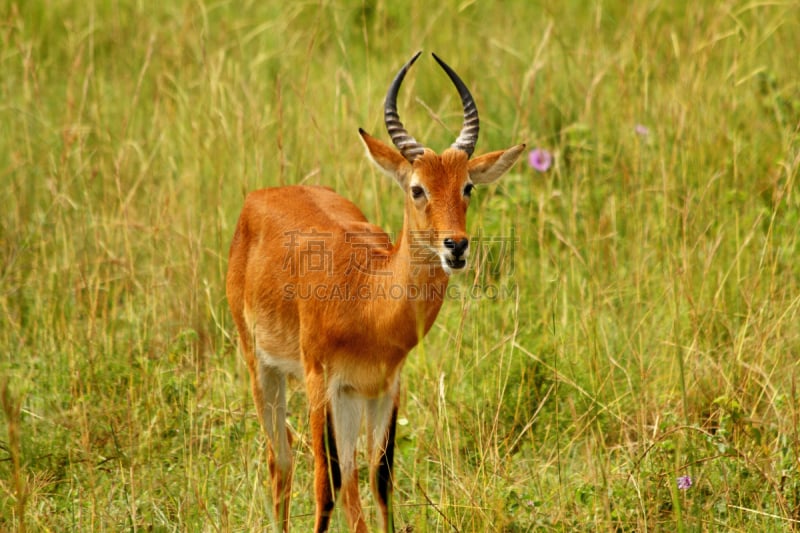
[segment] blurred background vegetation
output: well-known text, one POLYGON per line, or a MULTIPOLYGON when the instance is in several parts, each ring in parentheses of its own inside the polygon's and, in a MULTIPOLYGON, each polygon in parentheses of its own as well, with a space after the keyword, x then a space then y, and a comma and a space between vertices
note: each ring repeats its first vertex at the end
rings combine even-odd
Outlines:
MULTIPOLYGON (((477 191, 468 226, 486 242, 446 303, 436 325, 406 364, 397 465, 396 522, 419 531, 788 531, 800 524, 798 357, 800 353, 800 194, 797 187, 800 113, 800 5, 797 1, 625 2, 617 0, 504 2, 264 1, 11 0, 0 4, 0 432, 0 529, 46 531, 242 531, 269 526, 268 489, 260 432, 223 293, 227 250, 246 190, 291 182, 332 185, 390 233, 399 231, 403 205, 395 185, 369 166, 357 135, 358 126, 383 139, 382 100, 395 71, 418 49, 426 50, 403 86, 399 107, 405 124, 424 144, 441 151, 462 125, 458 95, 427 54, 435 51, 458 71, 475 95, 482 121, 478 153, 525 142, 553 153, 553 166, 543 174, 521 162, 500 184, 477 191), (681 476, 692 478, 690 489, 677 488, 681 476)), ((300 384, 293 385, 291 423, 297 431, 293 528, 303 532, 314 523, 306 407, 300 384)), ((333 530, 345 529, 338 513, 333 530)))

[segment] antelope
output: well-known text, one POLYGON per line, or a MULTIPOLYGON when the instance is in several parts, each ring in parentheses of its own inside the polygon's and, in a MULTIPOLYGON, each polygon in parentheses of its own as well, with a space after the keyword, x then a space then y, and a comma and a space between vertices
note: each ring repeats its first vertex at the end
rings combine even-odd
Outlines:
POLYGON ((369 158, 401 186, 404 196, 404 222, 395 243, 378 227, 370 224, 356 205, 328 188, 316 186, 288 186, 258 190, 247 195, 230 248, 226 285, 227 299, 238 331, 240 350, 247 364, 258 417, 265 433, 275 521, 282 531, 289 531, 289 510, 293 469, 290 429, 286 422, 286 377, 292 374, 304 384, 309 406, 309 422, 314 463, 315 532, 326 532, 339 492, 350 531, 365 532, 368 524, 359 498, 356 446, 363 417, 365 421, 371 490, 377 502, 383 531, 393 531, 392 504, 392 470, 400 385, 400 373, 407 356, 430 329, 442 305, 450 274, 465 271, 469 249, 465 217, 474 185, 493 183, 511 168, 524 148, 524 144, 472 158, 479 131, 478 109, 466 85, 448 65, 432 54, 458 90, 464 110, 463 126, 455 142, 440 155, 416 141, 401 123, 397 109, 397 95, 406 73, 419 56, 420 51, 403 66, 389 87, 384 106, 384 122, 396 149, 358 129, 369 158))

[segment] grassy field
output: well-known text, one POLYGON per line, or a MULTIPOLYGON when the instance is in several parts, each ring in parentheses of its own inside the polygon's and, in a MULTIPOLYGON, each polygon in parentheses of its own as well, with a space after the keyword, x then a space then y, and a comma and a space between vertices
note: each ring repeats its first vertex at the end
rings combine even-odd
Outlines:
MULTIPOLYGON (((381 101, 395 72, 417 49, 425 50, 400 93, 400 114, 415 137, 438 151, 450 144, 462 123, 457 93, 427 53, 434 51, 452 65, 471 87, 482 116, 478 154, 522 142, 551 151, 554 165, 542 174, 522 162, 497 185, 476 191, 468 228, 483 239, 471 271, 457 279, 435 327, 406 364, 396 463, 396 522, 419 531, 791 531, 800 528, 800 140, 800 3, 790 1, 656 2, 597 1, 441 2, 370 0, 349 2, 62 0, 9 0, 0 11, 0 531, 249 531, 269 527, 267 474, 261 436, 223 291, 228 247, 245 192, 263 186, 304 182, 329 185, 357 203, 371 220, 396 233, 403 217, 400 190, 367 163, 357 132, 358 126, 385 140, 381 101)), ((313 520, 307 409, 301 385, 292 385, 290 424, 297 430, 293 530, 310 531, 313 520)), ((346 529, 338 510, 332 530, 346 529)))

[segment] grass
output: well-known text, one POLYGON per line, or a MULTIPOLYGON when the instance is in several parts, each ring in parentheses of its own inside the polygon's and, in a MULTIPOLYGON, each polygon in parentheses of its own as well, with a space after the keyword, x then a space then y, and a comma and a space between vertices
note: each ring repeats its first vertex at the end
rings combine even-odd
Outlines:
MULTIPOLYGON (((97 1, 7 2, 0 6, 0 390, 0 529, 21 531, 241 531, 268 527, 268 484, 261 437, 223 292, 227 250, 245 190, 300 181, 333 186, 390 231, 398 231, 402 209, 396 187, 368 165, 357 137, 358 126, 383 138, 381 98, 397 68, 416 50, 435 51, 455 67, 474 92, 483 118, 479 153, 525 142, 554 152, 554 166, 543 175, 521 163, 498 185, 475 193, 469 228, 485 240, 469 274, 460 277, 433 330, 406 364, 397 457, 397 523, 423 531, 793 531, 800 525, 800 370, 800 192, 798 188, 800 101, 796 51, 800 48, 800 4, 791 1, 694 3, 564 2, 311 2, 97 1), (691 475, 692 488, 678 491, 676 478, 691 475)), ((428 58, 415 66, 401 94, 401 114, 416 137, 437 150, 448 145, 461 124, 457 94, 428 58)), ((293 529, 309 530, 313 521, 306 405, 299 385, 293 386, 290 421, 297 431, 293 529)), ((337 513, 333 530, 345 529, 337 513)))

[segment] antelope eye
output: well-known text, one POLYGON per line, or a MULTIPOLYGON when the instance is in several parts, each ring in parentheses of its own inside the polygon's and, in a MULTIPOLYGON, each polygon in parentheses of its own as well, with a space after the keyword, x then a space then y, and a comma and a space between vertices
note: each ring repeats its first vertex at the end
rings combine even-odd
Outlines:
POLYGON ((424 189, 420 186, 412 186, 411 189, 412 198, 416 200, 420 199, 425 197, 425 193, 424 189))
POLYGON ((465 197, 470 197, 474 188, 474 184, 468 183, 465 187, 463 193, 465 197))

